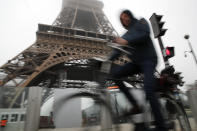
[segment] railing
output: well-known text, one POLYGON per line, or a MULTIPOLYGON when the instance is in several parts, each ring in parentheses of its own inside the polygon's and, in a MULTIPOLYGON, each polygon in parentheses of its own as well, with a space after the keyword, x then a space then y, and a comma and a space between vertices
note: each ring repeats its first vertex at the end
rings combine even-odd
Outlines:
POLYGON ((75 29, 61 27, 48 25, 43 24, 39 24, 38 27, 38 29, 37 34, 42 33, 44 33, 56 35, 69 36, 73 36, 81 38, 88 39, 88 38, 91 39, 101 40, 105 40, 110 41, 108 40, 113 40, 114 36, 107 35, 93 32, 83 30, 75 29))

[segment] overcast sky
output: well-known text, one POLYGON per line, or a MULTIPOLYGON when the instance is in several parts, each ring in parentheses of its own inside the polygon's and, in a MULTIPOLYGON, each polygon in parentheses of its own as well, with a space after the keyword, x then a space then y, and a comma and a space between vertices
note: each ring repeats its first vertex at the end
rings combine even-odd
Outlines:
MULTIPOLYGON (((183 38, 185 34, 190 34, 190 40, 196 54, 197 54, 197 26, 196 28, 197 19, 196 15, 197 9, 197 0, 103 0, 105 5, 104 9, 103 9, 106 15, 116 30, 120 35, 125 31, 120 24, 118 15, 119 15, 121 9, 130 9, 137 18, 145 17, 147 21, 154 12, 163 16, 162 20, 166 22, 164 28, 168 29, 165 36, 162 38, 165 46, 174 46, 176 56, 170 59, 170 63, 174 65, 177 71, 183 72, 184 79, 187 84, 192 83, 197 79, 197 66, 195 62, 191 53, 184 57, 184 51, 188 51, 189 47, 187 41, 183 38)), ((4 64, 34 43, 36 39, 36 34, 38 23, 47 24, 52 24, 61 10, 61 0, 1 0, 0 9, 0 66, 4 64)), ((161 59, 158 65, 158 69, 162 69, 164 66, 161 59)), ((159 49, 157 40, 153 40, 157 49, 159 49)))

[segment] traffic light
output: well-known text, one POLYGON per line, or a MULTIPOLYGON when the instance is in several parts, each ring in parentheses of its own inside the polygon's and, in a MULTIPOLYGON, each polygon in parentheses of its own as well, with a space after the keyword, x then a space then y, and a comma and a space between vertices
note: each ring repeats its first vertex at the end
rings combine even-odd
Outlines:
POLYGON ((154 14, 150 17, 149 21, 150 20, 152 27, 155 39, 156 38, 160 37, 158 36, 163 36, 167 30, 168 29, 162 29, 163 26, 165 22, 162 22, 161 20, 163 16, 161 15, 157 15, 156 13, 152 13, 154 14))
POLYGON ((166 47, 164 50, 163 54, 165 59, 168 59, 174 56, 175 55, 174 51, 174 47, 166 47))

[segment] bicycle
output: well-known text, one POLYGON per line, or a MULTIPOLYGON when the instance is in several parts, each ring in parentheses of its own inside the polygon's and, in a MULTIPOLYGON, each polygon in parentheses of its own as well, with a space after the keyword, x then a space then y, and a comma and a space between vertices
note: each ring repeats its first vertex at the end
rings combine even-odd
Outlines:
MULTIPOLYGON (((88 116, 86 112, 83 112, 84 121, 82 122, 84 127, 83 129, 87 131, 102 130, 110 130, 108 131, 116 130, 114 131, 124 130, 120 127, 128 126, 129 125, 124 123, 132 122, 134 123, 136 131, 145 129, 149 129, 154 128, 154 119, 153 119, 150 106, 147 103, 143 105, 144 110, 143 114, 140 114, 140 120, 136 121, 131 117, 136 118, 137 115, 133 116, 124 117, 120 115, 117 116, 117 107, 113 108, 110 103, 110 92, 105 88, 101 88, 95 87, 97 88, 86 88, 86 90, 82 92, 72 94, 65 98, 61 100, 65 103, 74 99, 79 98, 89 98, 93 100, 95 105, 97 104, 103 110, 101 117, 98 113, 94 116, 88 116), (141 126, 145 126, 139 129, 138 122, 141 126), (103 116, 107 116, 104 120, 103 116), (84 126, 91 126, 89 128, 84 126)), ((164 69, 158 78, 158 81, 166 77, 171 79, 164 82, 165 84, 158 83, 158 87, 157 92, 160 97, 161 109, 163 112, 166 121, 172 121, 177 124, 175 125, 169 130, 180 131, 178 130, 185 131, 191 131, 190 123, 184 109, 179 96, 178 97, 179 91, 176 85, 181 84, 179 77, 180 74, 175 73, 172 65, 168 68, 164 69)), ((94 59, 95 60, 89 60, 93 63, 97 63, 93 66, 97 72, 101 71, 102 72, 104 71, 105 73, 109 71, 111 62, 106 61, 102 61, 94 59), (101 66, 101 70, 99 70, 100 68, 101 66)), ((132 90, 141 90, 141 88, 137 88, 143 86, 142 82, 144 82, 139 78, 134 80, 130 78, 124 79, 123 80, 133 86, 132 90)), ((108 85, 113 84, 113 79, 107 79, 108 85)), ((132 126, 128 131, 133 129, 132 126)), ((116 46, 116 49, 121 48, 116 46)), ((118 105, 118 103, 115 104, 118 105)))

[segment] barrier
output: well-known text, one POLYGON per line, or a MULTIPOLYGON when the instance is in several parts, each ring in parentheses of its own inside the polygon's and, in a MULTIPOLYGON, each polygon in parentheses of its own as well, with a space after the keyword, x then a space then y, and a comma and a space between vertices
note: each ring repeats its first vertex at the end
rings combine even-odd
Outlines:
POLYGON ((29 91, 28 102, 27 112, 25 127, 25 131, 38 131, 40 119, 40 109, 42 97, 42 88, 40 87, 30 87, 29 91))
POLYGON ((197 125, 197 88, 193 88, 187 91, 188 100, 192 111, 192 113, 194 118, 197 125))

